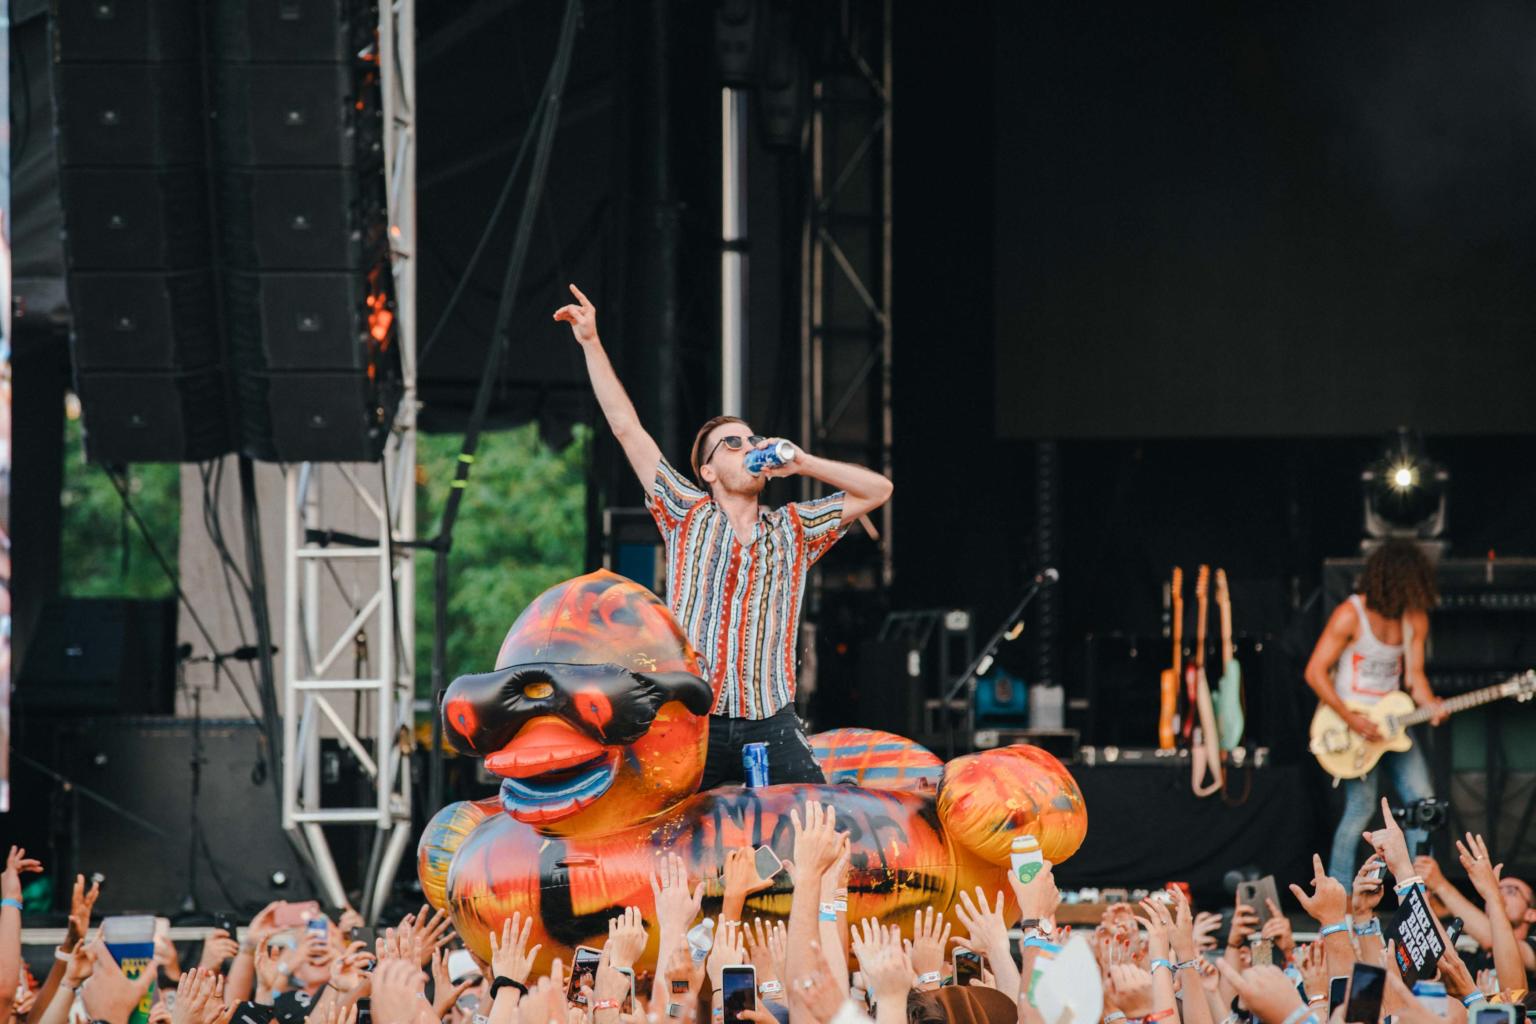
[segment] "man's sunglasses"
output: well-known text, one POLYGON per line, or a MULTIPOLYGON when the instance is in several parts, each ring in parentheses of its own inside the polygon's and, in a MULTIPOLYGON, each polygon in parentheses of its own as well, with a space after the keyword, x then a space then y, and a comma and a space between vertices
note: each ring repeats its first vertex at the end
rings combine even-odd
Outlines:
POLYGON ((766 437, 754 434, 744 438, 739 435, 730 435, 720 438, 710 450, 709 454, 700 463, 701 467, 709 462, 715 452, 722 444, 732 451, 740 451, 745 446, 755 448, 766 440, 766 437))

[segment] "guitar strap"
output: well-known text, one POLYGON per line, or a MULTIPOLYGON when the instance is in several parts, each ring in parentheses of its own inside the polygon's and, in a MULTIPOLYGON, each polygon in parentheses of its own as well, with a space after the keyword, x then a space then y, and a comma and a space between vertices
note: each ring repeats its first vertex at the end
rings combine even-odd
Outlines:
POLYGON ((1191 751, 1191 789, 1195 796, 1203 798, 1216 792, 1222 788, 1223 784, 1221 765, 1219 759, 1213 764, 1207 754, 1207 749, 1202 737, 1202 728, 1198 725, 1194 727, 1191 751), (1209 774, 1211 781, 1204 783, 1201 782, 1209 774))

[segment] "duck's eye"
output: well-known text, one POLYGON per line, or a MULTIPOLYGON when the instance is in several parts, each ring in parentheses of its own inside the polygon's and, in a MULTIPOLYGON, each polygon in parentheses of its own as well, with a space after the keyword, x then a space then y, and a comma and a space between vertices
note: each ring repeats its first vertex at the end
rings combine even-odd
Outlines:
POLYGON ((554 693, 554 687, 548 682, 540 681, 526 684, 523 689, 523 695, 527 698, 537 700, 548 698, 554 693))

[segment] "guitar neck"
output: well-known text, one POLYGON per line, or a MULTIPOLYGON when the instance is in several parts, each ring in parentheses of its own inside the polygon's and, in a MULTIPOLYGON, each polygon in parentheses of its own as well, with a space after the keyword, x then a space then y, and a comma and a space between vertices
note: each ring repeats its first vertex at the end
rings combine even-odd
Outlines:
MULTIPOLYGON (((1440 710, 1452 714, 1501 699, 1512 694, 1511 683, 1501 683, 1444 700, 1440 710)), ((1437 709, 1421 707, 1398 719, 1399 724, 1410 726, 1427 721, 1437 713, 1437 709)))

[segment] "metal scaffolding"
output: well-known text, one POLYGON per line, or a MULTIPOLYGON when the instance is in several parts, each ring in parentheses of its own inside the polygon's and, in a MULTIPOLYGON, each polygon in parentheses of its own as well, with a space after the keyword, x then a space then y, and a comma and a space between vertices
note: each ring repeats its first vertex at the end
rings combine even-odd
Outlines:
POLYGON ((414 104, 414 0, 397 0, 380 5, 378 51, 384 120, 385 170, 396 306, 396 336, 402 363, 404 393, 381 464, 305 463, 287 468, 285 502, 283 664, 283 826, 309 859, 321 887, 334 905, 346 904, 346 890, 330 848, 326 827, 371 825, 373 832, 359 910, 370 923, 378 917, 411 836, 411 754, 414 683, 414 579, 416 423, 416 226, 414 104), (323 787, 322 742, 335 738, 361 766, 369 799, 340 799, 323 787))
MULTIPOLYGON (((835 44, 813 69, 807 161, 809 199, 802 227, 802 432, 815 452, 892 472, 891 366, 892 362, 892 0, 843 0, 827 11, 835 44)), ((888 501, 878 512, 878 563, 848 578, 855 590, 873 590, 890 585, 893 575, 893 505, 888 501)), ((819 585, 832 588, 842 582, 830 576, 819 585)), ((802 476, 808 498, 812 482, 802 476)))

